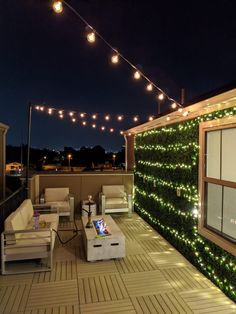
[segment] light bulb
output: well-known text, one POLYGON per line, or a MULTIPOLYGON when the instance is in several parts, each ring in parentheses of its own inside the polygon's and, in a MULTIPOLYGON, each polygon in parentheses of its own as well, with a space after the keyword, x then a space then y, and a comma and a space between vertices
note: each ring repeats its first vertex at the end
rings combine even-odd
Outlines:
POLYGON ((123 118, 121 115, 117 117, 118 121, 121 121, 123 118))
POLYGON ((36 110, 40 110, 40 106, 36 106, 35 108, 36 110))
POLYGON ((146 87, 147 91, 152 91, 153 90, 153 86, 150 82, 146 87))
POLYGON ((52 115, 50 114, 52 114, 52 109, 50 107, 48 110, 48 114, 52 115))
POLYGON ((87 35, 86 33, 87 41, 90 43, 94 43, 96 39, 95 31, 90 27, 88 27, 90 26, 86 27, 86 29, 87 35))
POLYGON ((76 119, 74 118, 72 118, 72 122, 75 123, 76 121, 76 119))
POLYGON ((165 99, 164 98, 164 94, 162 93, 158 95, 158 99, 161 100, 165 99))
POLYGON ((168 122, 170 119, 170 117, 168 115, 166 119, 168 122))
POLYGON ((92 127, 95 128, 96 128, 96 124, 92 124, 92 127))
POLYGON ((63 8, 62 1, 54 1, 53 4, 53 8, 54 12, 60 14, 63 10, 63 8))
POLYGON ((137 122, 138 121, 138 117, 136 115, 133 119, 133 121, 137 122))
POLYGON ((62 115, 64 113, 62 112, 64 111, 60 110, 58 111, 59 115, 62 115))
POLYGON ((81 117, 83 118, 85 115, 84 113, 81 113, 80 116, 81 117))
POLYGON ((149 121, 152 121, 154 119, 153 116, 150 116, 149 119, 149 121))
POLYGON ((86 125, 86 121, 83 121, 82 124, 83 125, 85 126, 86 125))
POLYGON ((124 131, 121 130, 120 133, 122 136, 124 133, 124 131))
POLYGON ((139 71, 137 69, 134 73, 134 79, 139 80, 141 77, 141 75, 139 71))
POLYGON ((188 116, 189 112, 187 111, 186 110, 183 114, 184 117, 188 116))
POLYGON ((69 115, 72 116, 75 114, 72 112, 70 112, 69 115))
POLYGON ((93 114, 92 117, 94 119, 98 118, 97 117, 96 114, 93 114))
POLYGON ((181 106, 178 110, 179 113, 180 111, 180 114, 183 110, 183 108, 181 106))
POLYGON ((59 116, 62 120, 64 116, 63 115, 63 114, 60 114, 59 116))
POLYGON ((108 114, 106 117, 105 115, 105 120, 108 120, 106 121, 110 120, 110 116, 108 114))
POLYGON ((171 106, 174 110, 177 106, 177 105, 174 101, 171 106))
POLYGON ((115 51, 111 57, 111 61, 113 64, 117 64, 119 61, 119 54, 116 52, 115 51))
POLYGON ((114 130, 112 127, 110 130, 111 133, 115 131, 114 130))
POLYGON ((40 111, 44 111, 44 107, 42 105, 40 108, 40 111))
POLYGON ((103 132, 105 130, 105 126, 102 126, 101 129, 103 132))

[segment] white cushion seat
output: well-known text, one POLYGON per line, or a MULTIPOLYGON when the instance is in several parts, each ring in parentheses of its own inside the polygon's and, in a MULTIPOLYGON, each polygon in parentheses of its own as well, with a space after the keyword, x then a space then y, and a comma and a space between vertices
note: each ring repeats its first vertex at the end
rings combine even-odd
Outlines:
POLYGON ((131 195, 126 193, 124 185, 106 185, 102 186, 102 193, 100 193, 100 210, 103 216, 106 213, 127 212, 128 212, 130 216, 132 212, 132 197, 131 195))

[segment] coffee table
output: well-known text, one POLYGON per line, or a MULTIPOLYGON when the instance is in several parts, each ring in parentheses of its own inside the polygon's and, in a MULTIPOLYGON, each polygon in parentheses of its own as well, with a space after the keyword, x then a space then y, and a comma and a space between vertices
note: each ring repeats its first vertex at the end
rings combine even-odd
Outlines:
POLYGON ((92 222, 95 220, 104 219, 108 227, 110 235, 102 237, 97 237, 97 233, 95 227, 89 228, 85 228, 88 221, 88 217, 84 216, 81 217, 82 221, 82 235, 84 243, 86 254, 87 261, 93 261, 110 259, 117 258, 121 258, 125 257, 125 236, 110 215, 103 215, 99 216, 92 216, 92 222))

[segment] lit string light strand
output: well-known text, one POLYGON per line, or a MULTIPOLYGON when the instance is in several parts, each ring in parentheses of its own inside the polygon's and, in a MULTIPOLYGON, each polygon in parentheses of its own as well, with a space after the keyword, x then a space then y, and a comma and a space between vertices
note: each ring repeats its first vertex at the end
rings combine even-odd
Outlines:
MULTIPOLYGON (((151 93, 154 89, 158 91, 157 97, 158 101, 166 99, 170 101, 172 109, 182 109, 182 105, 174 99, 167 94, 164 90, 157 85, 142 71, 130 61, 119 51, 115 48, 95 29, 91 26, 85 18, 66 1, 62 0, 60 1, 53 1, 53 8, 56 13, 60 14, 63 10, 63 4, 68 8, 85 24, 86 28, 86 36, 89 43, 93 43, 96 41, 96 37, 103 41, 105 45, 109 47, 112 52, 111 59, 111 63, 115 64, 119 63, 119 59, 121 59, 127 63, 134 71, 133 76, 135 80, 144 79, 146 82, 146 90, 151 93)), ((153 119, 148 119, 151 120, 153 119)))

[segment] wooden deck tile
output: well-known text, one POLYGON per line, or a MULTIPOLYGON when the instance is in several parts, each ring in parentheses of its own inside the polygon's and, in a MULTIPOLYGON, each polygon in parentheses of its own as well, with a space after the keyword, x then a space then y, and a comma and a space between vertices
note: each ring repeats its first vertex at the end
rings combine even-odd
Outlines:
POLYGON ((129 255, 122 259, 117 259, 115 262, 120 273, 127 273, 140 272, 156 270, 157 268, 156 264, 147 256, 144 254, 140 254, 138 255, 129 255))
POLYGON ((141 246, 137 241, 131 240, 130 241, 126 239, 125 243, 126 247, 126 256, 130 255, 145 254, 145 252, 143 248, 141 246))
POLYGON ((154 235, 148 239, 145 239, 139 242, 139 243, 143 249, 146 253, 152 253, 159 252, 172 251, 174 250, 165 240, 161 239, 158 238, 158 235, 154 235))
POLYGON ((136 314, 136 312, 131 301, 129 299, 125 299, 125 300, 112 301, 95 303, 85 304, 80 305, 81 313, 82 314, 95 314, 93 313, 100 314, 111 314, 115 313, 120 314, 136 314))
POLYGON ((128 292, 131 297, 134 296, 142 296, 146 295, 155 294, 168 291, 173 290, 173 288, 167 280, 159 270, 155 270, 157 271, 141 272, 137 273, 121 274, 122 279, 128 292))
POLYGON ((28 309, 23 313, 26 314, 80 314, 79 305, 77 304, 73 304, 71 305, 65 305, 60 306, 56 305, 49 307, 41 307, 37 309, 28 309))
POLYGON ((24 311, 30 290, 30 285, 22 284, 17 284, 13 286, 8 286, 0 287, 0 313, 19 313, 24 311))
POLYGON ((77 264, 77 273, 79 278, 92 276, 97 275, 109 273, 108 274, 114 273, 118 273, 118 271, 114 260, 107 260, 105 261, 89 262, 83 261, 79 261, 77 264))
POLYGON ((126 289, 119 275, 117 274, 113 274, 109 275, 102 275, 93 277, 79 278, 78 280, 79 292, 79 296, 80 304, 96 303, 99 302, 123 299, 127 299, 129 297, 126 289))
POLYGON ((180 291, 186 291, 190 289, 204 289, 209 287, 213 285, 210 281, 196 270, 193 266, 188 266, 190 267, 182 267, 170 269, 162 269, 161 272, 170 283, 175 290, 180 291))
POLYGON ((163 314, 186 314, 193 313, 189 307, 184 301, 178 293, 174 292, 170 292, 166 293, 162 293, 157 295, 153 295, 136 297, 131 298, 131 299, 133 303, 137 314, 156 314, 154 313, 163 314))
POLYGON ((154 262, 158 267, 160 269, 185 267, 191 265, 183 256, 174 250, 172 250, 174 249, 163 252, 148 253, 148 255, 154 262))
POLYGON ((184 292, 180 292, 181 296, 195 314, 227 314, 236 313, 236 304, 224 296, 220 290, 215 287, 210 287, 212 288, 193 290, 184 292))
POLYGON ((24 274, 10 275, 0 276, 0 287, 5 286, 9 286, 19 284, 31 284, 33 279, 33 273, 28 273, 30 274, 24 274))
POLYGON ((40 283, 32 285, 29 297, 27 304, 27 308, 40 308, 45 307, 49 305, 61 305, 78 304, 78 291, 77 280, 68 280, 64 281, 45 283, 40 283))

